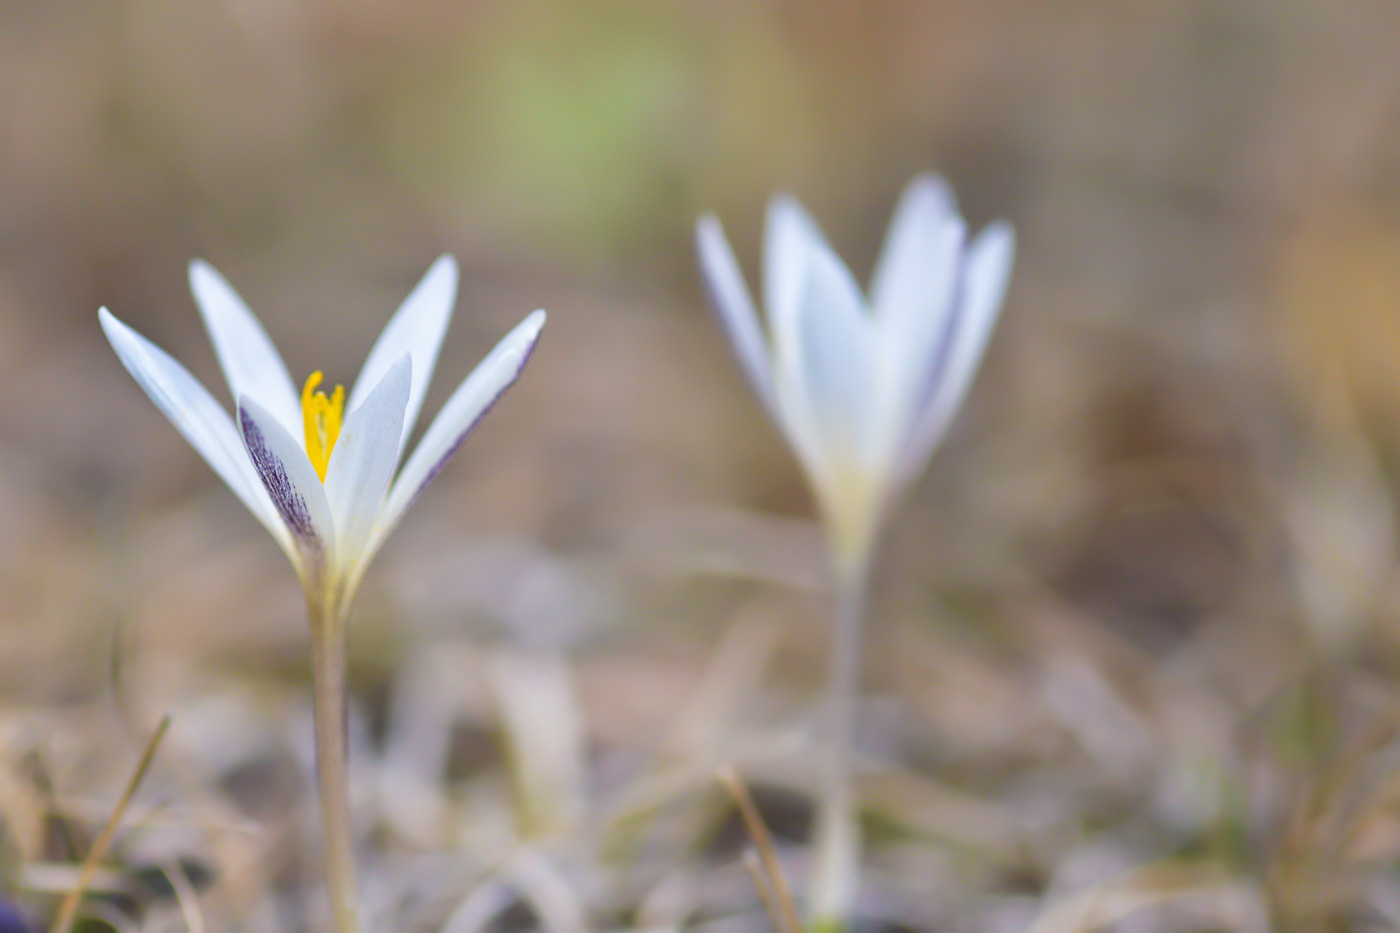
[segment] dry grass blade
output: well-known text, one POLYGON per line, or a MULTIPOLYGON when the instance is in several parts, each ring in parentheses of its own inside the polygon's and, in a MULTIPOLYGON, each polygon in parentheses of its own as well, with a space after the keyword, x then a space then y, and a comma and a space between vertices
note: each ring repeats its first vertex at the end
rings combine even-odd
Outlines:
POLYGON ((780 933, 802 933, 802 927, 790 885, 778 859, 777 852, 770 833, 760 814, 746 786, 732 768, 722 768, 717 775, 737 805, 757 851, 767 883, 759 886, 760 893, 774 915, 773 922, 780 933))
POLYGON ((773 889, 760 857, 755 849, 749 848, 744 851, 741 863, 752 879, 771 922, 777 931, 783 931, 785 922, 782 907, 773 889))
POLYGON ((107 822, 83 862, 77 883, 64 898, 51 929, 51 933, 69 933, 74 921, 83 896, 90 883, 99 863, 109 847, 128 805, 153 762, 154 756, 171 722, 171 715, 167 713, 155 729, 130 779, 107 822))
POLYGON ((206 926, 197 891, 185 870, 178 861, 171 859, 161 863, 160 869, 170 883, 175 894, 187 928, 188 933, 206 933, 206 926))

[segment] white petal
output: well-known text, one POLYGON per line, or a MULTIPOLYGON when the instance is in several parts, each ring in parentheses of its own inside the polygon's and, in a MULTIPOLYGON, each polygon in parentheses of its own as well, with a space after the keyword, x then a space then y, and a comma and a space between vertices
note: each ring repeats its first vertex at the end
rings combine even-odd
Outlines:
POLYGON ((828 456, 808 388, 804 343, 800 322, 804 290, 810 273, 809 254, 818 249, 829 251, 825 238, 813 220, 793 198, 781 196, 769 201, 764 250, 764 294, 771 346, 771 367, 776 396, 786 437, 814 480, 821 486, 829 472, 828 456))
POLYGON ((926 398, 929 362, 938 359, 946 346, 960 280, 965 224, 955 212, 952 195, 943 180, 927 174, 915 179, 907 188, 896 211, 872 284, 872 302, 877 323, 880 389, 878 439, 887 456, 897 453, 907 441, 912 419, 926 398))
POLYGON ((796 339, 796 317, 807 270, 807 254, 813 248, 826 246, 826 241, 819 228, 797 201, 787 196, 778 196, 769 203, 765 234, 764 257, 764 301, 770 332, 776 345, 796 339))
POLYGON ((349 398, 351 410, 363 402, 392 366, 406 353, 411 357, 412 380, 402 430, 404 443, 416 423, 453 310, 458 282, 458 266, 451 255, 443 255, 435 261, 386 326, 366 360, 349 398))
POLYGON ((324 486, 335 527, 338 560, 351 568, 355 567, 377 519, 399 457, 403 421, 411 384, 411 358, 405 353, 388 371, 380 382, 346 418, 328 464, 324 486))
POLYGON ((718 220, 711 215, 706 215, 697 222, 697 244, 700 264, 714 305, 740 363, 763 404, 773 416, 777 416, 770 368, 769 351, 753 302, 739 266, 718 220))
POLYGON ((824 244, 814 244, 808 254, 807 272, 800 295, 798 324, 801 350, 802 378, 811 413, 830 461, 870 465, 871 451, 869 443, 874 413, 875 390, 874 327, 856 282, 843 262, 824 244))
POLYGON ((942 187, 914 183, 903 198, 887 238, 872 285, 871 302, 891 360, 921 355, 930 342, 946 328, 958 286, 966 228, 961 218, 951 211, 951 201, 942 187))
POLYGON ((289 555, 294 555, 290 537, 250 461, 229 414, 177 361, 102 308, 99 312, 101 326, 122 363, 157 406, 253 514, 273 535, 289 555))
POLYGON ((1008 224, 992 223, 971 244, 965 263, 963 290, 948 348, 937 372, 931 373, 932 387, 900 464, 900 482, 910 481, 921 471, 955 414, 972 381, 1000 312, 1014 257, 1014 233, 1008 224))
POLYGON ((276 510, 296 544, 303 576, 317 576, 334 557, 334 528, 322 483, 301 445, 270 413, 249 396, 239 399, 238 420, 247 453, 276 510))
POLYGON ((366 553, 371 554, 420 493, 437 474, 500 395, 519 375, 532 352, 545 321, 545 312, 535 311, 509 333, 457 388, 427 430, 395 481, 366 553))
POLYGON ((928 174, 918 176, 906 187, 895 210, 871 283, 871 305, 879 317, 910 306, 926 304, 932 283, 941 284, 954 277, 957 250, 949 255, 946 249, 947 227, 959 220, 952 192, 942 178, 928 174))
POLYGON ((189 279, 192 291, 235 402, 244 395, 253 398, 295 436, 301 436, 301 417, 299 396, 285 364, 260 322, 230 285, 212 266, 201 260, 194 260, 189 266, 189 279))

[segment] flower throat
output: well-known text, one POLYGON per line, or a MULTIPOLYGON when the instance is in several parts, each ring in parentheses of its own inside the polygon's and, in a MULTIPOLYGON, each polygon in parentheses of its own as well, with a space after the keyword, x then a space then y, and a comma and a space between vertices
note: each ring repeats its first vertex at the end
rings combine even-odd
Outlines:
POLYGON ((323 373, 318 370, 309 375, 302 391, 301 401, 307 454, 320 479, 324 483, 330 457, 340 433, 344 409, 344 388, 337 384, 329 399, 325 392, 316 390, 323 380, 323 373))

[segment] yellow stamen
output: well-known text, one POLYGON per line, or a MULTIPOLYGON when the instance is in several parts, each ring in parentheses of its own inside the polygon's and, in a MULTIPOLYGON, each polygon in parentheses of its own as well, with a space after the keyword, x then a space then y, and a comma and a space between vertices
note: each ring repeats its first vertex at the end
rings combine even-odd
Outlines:
POLYGON ((301 398, 307 454, 320 479, 324 482, 330 457, 341 429, 344 406, 344 386, 337 385, 329 399, 323 391, 316 391, 323 379, 323 373, 318 370, 310 375, 304 386, 301 398))

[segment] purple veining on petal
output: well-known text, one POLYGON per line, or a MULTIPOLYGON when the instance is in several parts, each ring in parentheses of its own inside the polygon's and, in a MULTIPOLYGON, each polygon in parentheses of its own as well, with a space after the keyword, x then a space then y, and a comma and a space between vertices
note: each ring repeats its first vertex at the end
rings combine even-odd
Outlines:
POLYGON ((523 354, 510 379, 506 381, 502 388, 495 396, 462 431, 453 443, 426 474, 405 507, 405 512, 436 477, 454 455, 474 429, 495 406, 508 388, 519 376, 533 354, 538 344, 538 338, 531 341, 528 347, 523 354))
POLYGON ((319 548, 321 543, 317 535, 305 500, 290 480, 282 461, 271 452, 259 427, 244 409, 240 408, 238 413, 246 446, 251 459, 278 512, 292 533, 303 542, 319 548))

